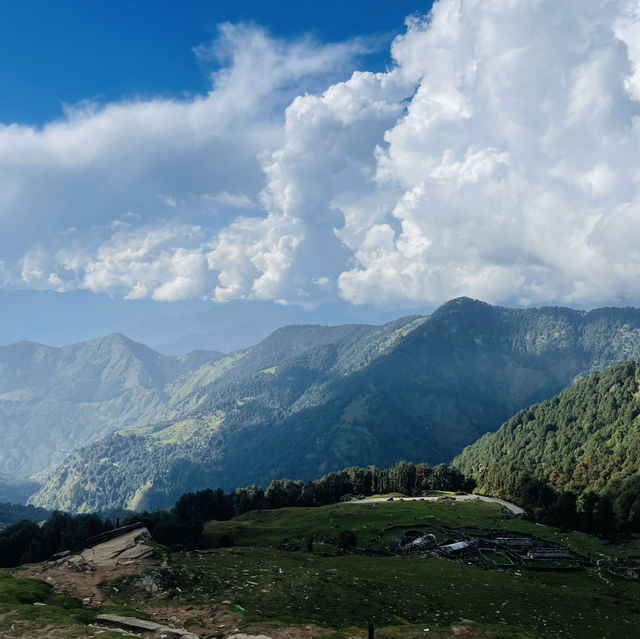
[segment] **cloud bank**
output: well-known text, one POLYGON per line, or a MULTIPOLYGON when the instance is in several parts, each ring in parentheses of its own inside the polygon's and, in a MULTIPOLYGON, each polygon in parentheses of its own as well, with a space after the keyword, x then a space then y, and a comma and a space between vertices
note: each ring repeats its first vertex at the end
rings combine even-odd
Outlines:
POLYGON ((202 297, 223 301, 247 297, 313 305, 339 296, 355 304, 436 303, 461 294, 496 302, 589 304, 613 300, 640 300, 640 0, 583 0, 516 2, 509 0, 439 0, 428 16, 408 18, 405 33, 393 40, 391 68, 385 73, 356 72, 338 82, 364 49, 363 43, 278 42, 257 28, 225 25, 212 46, 195 50, 202 61, 214 58, 218 66, 206 96, 71 107, 63 118, 40 129, 16 125, 0 126, 0 284, 64 291, 80 288, 133 298, 168 300, 202 297))

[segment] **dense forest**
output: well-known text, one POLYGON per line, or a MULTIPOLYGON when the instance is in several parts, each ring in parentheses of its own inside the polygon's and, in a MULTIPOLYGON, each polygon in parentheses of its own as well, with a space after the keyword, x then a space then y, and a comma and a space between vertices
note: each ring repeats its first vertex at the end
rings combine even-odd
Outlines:
MULTIPOLYGON (((0 472, 0 503, 5 504, 25 504, 30 495, 37 491, 41 484, 31 480, 25 479, 18 479, 11 475, 0 472)), ((7 523, 4 519, 0 516, 0 523, 7 523)), ((2 422, 0 417, 0 424, 2 422)))
POLYGON ((274 477, 291 477, 305 481, 344 467, 371 464, 384 468, 400 460, 448 462, 466 446, 522 409, 554 395, 574 381, 576 377, 629 358, 640 357, 640 309, 602 309, 586 313, 564 308, 507 309, 460 297, 444 305, 428 317, 408 317, 380 326, 293 326, 281 328, 258 345, 207 364, 164 390, 172 395, 170 418, 140 428, 121 430, 71 455, 31 500, 31 504, 77 512, 89 512, 111 508, 148 509, 170 507, 182 493, 217 485, 227 490, 252 483, 266 487, 274 477))
POLYGON ((96 514, 73 515, 56 511, 42 526, 26 519, 14 524, 0 533, 0 567, 9 567, 31 562, 41 561, 62 550, 80 550, 95 536, 118 527, 140 522, 147 526, 155 540, 166 545, 196 546, 205 522, 212 519, 225 520, 252 510, 271 509, 294 506, 320 506, 359 496, 368 496, 379 493, 400 492, 406 495, 416 495, 431 490, 470 490, 474 485, 456 469, 443 464, 433 467, 423 463, 401 462, 385 470, 370 466, 365 468, 353 467, 334 473, 330 473, 315 481, 273 480, 266 491, 254 485, 225 493, 222 489, 208 489, 183 495, 171 509, 140 513, 128 513, 116 519, 103 518, 96 514))
POLYGON ((570 527, 605 534, 617 531, 640 531, 640 363, 626 362, 588 376, 550 400, 519 412, 496 432, 486 435, 468 448, 453 462, 456 467, 475 478, 479 491, 519 503, 544 519, 570 527))
POLYGON ((10 503, 0 503, 0 526, 4 526, 15 523, 22 520, 28 520, 38 522, 45 520, 51 515, 51 511, 45 509, 36 507, 30 505, 26 506, 20 504, 10 503))

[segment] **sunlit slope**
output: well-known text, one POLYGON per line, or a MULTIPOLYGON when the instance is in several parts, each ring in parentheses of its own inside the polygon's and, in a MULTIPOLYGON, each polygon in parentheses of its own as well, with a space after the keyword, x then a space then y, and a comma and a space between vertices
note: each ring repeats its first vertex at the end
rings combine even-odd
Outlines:
POLYGON ((480 482, 480 490, 505 492, 509 474, 505 469, 516 468, 544 481, 557 491, 571 491, 579 495, 589 491, 600 493, 618 486, 625 480, 638 476, 640 472, 640 363, 626 362, 593 374, 568 388, 552 399, 520 412, 493 433, 487 434, 474 444, 465 449, 454 463, 466 473, 475 475, 480 482))
POLYGON ((449 460, 486 432, 495 429, 518 410, 554 395, 580 376, 611 363, 640 355, 640 311, 633 309, 603 309, 589 313, 559 308, 512 310, 461 298, 446 304, 429 317, 408 317, 383 326, 297 326, 282 328, 257 346, 209 365, 212 378, 173 404, 170 419, 153 427, 157 432, 188 418, 188 436, 167 439, 141 431, 134 437, 115 434, 77 453, 33 500, 41 505, 83 509, 130 505, 133 495, 139 508, 170 504, 183 492, 207 486, 235 487, 252 483, 267 484, 273 477, 312 478, 345 466, 374 464, 383 467, 402 459, 435 463, 449 460))

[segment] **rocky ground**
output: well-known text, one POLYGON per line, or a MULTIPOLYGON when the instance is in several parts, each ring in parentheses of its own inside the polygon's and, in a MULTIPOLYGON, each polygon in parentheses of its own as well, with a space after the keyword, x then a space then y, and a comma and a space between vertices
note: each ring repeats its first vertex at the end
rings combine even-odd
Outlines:
MULTIPOLYGON (((93 636, 99 636, 102 629, 129 636, 193 639, 202 639, 212 637, 230 639, 313 639, 327 636, 332 631, 315 626, 292 626, 262 623, 241 628, 237 618, 227 604, 206 606, 188 605, 175 598, 175 577, 165 555, 152 541, 146 528, 138 527, 75 554, 63 553, 44 563, 26 565, 15 571, 16 576, 34 578, 47 582, 58 592, 80 599, 89 608, 98 610, 119 603, 119 584, 127 583, 127 593, 131 598, 131 607, 143 611, 152 621, 136 618, 130 615, 99 614, 90 631, 93 636)), ((44 632, 53 632, 51 627, 44 632)))

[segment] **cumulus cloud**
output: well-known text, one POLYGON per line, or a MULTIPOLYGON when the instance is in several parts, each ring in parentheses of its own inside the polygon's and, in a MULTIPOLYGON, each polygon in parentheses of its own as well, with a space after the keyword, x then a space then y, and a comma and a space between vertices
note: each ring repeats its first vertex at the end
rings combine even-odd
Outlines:
POLYGON ((238 212, 254 210, 265 181, 258 155, 277 148, 282 142, 284 109, 301 90, 314 91, 343 76, 366 47, 361 41, 323 44, 309 39, 281 42, 257 27, 223 24, 212 46, 195 51, 202 65, 212 67, 210 92, 181 99, 143 99, 102 105, 87 102, 67 107, 64 117, 40 127, 6 123, 0 125, 0 254, 14 286, 69 290, 75 287, 128 296, 152 295, 161 300, 193 295, 206 296, 213 277, 190 279, 197 269, 193 261, 185 261, 194 249, 182 234, 175 237, 173 246, 164 248, 158 265, 125 274, 124 262, 106 258, 123 240, 121 235, 114 235, 124 223, 134 228, 126 241, 139 244, 148 261, 158 254, 148 250, 144 235, 172 234, 175 228, 188 226, 202 228, 202 256, 223 227, 233 223, 238 212), (170 278, 162 288, 158 278, 167 271, 170 252, 175 252, 172 269, 187 268, 182 279, 170 278), (71 241, 65 230, 77 229, 71 241))
POLYGON ((590 304, 615 299, 640 301, 640 50, 640 0, 541 0, 531 3, 508 0, 438 0, 428 16, 411 18, 391 48, 393 63, 385 73, 354 72, 348 80, 326 83, 326 69, 352 59, 362 44, 327 45, 274 41, 259 30, 226 26, 214 46, 196 51, 203 60, 214 58, 222 68, 213 74, 211 93, 183 102, 160 100, 70 110, 64 120, 38 130, 22 127, 0 128, 0 219, 18 210, 42 223, 53 203, 56 213, 49 244, 31 248, 20 262, 26 285, 66 290, 75 286, 134 297, 148 296, 168 300, 200 295, 224 301, 242 296, 308 304, 339 296, 353 303, 439 302, 460 294, 497 302, 590 304), (58 228, 87 228, 87 219, 104 229, 116 218, 132 225, 74 245, 62 239, 58 228), (149 193, 168 193, 177 219, 159 219, 144 202, 149 193), (48 188, 61 175, 76 186, 90 174, 92 190, 82 189, 71 201, 66 191, 48 188), (141 215, 137 221, 115 213, 118 208, 141 215))
POLYGON ((402 191, 385 223, 370 226, 363 240, 352 245, 358 265, 340 275, 339 284, 345 298, 357 301, 416 299, 438 301, 461 293, 493 301, 542 302, 555 301, 587 303, 622 296, 639 298, 640 265, 626 239, 637 234, 640 214, 637 204, 639 168, 639 105, 635 91, 638 52, 635 40, 630 48, 624 39, 637 32, 637 3, 634 24, 630 24, 630 3, 614 2, 515 3, 501 0, 456 2, 443 0, 435 6, 429 20, 413 23, 398 44, 421 79, 402 119, 386 132, 376 158, 376 187, 399 186, 402 191))

